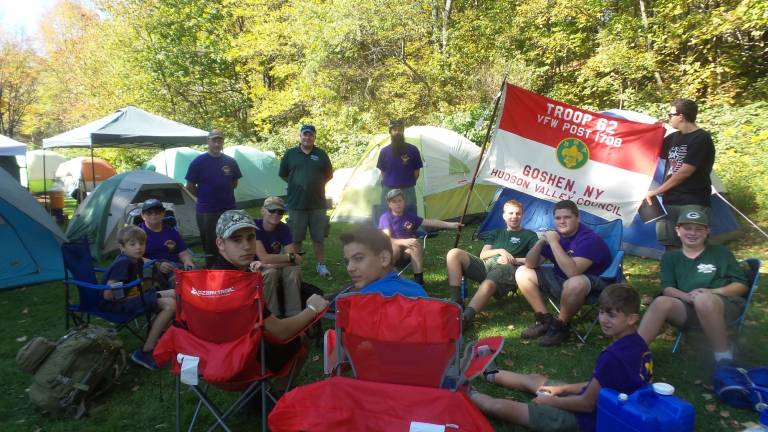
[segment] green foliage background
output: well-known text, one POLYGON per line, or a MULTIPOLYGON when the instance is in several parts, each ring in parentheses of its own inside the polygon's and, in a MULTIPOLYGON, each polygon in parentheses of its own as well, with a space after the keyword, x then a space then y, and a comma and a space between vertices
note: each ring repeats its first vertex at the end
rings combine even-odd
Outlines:
MULTIPOLYGON (((327 149, 337 167, 355 164, 372 134, 384 132, 389 117, 401 117, 409 124, 439 124, 453 129, 480 143, 484 131, 474 127, 478 120, 488 121, 491 102, 503 78, 533 91, 590 109, 624 108, 661 116, 670 100, 683 96, 697 101, 702 109, 702 124, 718 138, 717 170, 740 202, 768 219, 763 173, 768 86, 768 0, 588 0, 580 2, 561 0, 248 0, 94 0, 60 0, 41 21, 39 56, 25 61, 36 91, 26 102, 20 133, 38 143, 41 139, 82 124, 128 104, 204 129, 222 127, 231 143, 245 143, 280 154, 295 144, 298 125, 310 121, 319 127, 319 144, 327 149)), ((140 165, 145 154, 108 151, 101 154, 125 170, 140 165)), ((0 114, 7 111, 4 100, 0 97, 0 114)), ((5 51, 28 54, 28 48, 5 51)), ((24 43, 0 39, 3 45, 24 43)))

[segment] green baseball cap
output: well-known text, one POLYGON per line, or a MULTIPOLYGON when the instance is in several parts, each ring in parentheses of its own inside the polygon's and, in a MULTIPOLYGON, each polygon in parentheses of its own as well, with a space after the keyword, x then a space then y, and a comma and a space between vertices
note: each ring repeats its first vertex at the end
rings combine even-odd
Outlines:
POLYGON ((691 223, 703 225, 709 227, 709 220, 707 214, 704 212, 693 210, 681 213, 677 221, 677 225, 691 223))

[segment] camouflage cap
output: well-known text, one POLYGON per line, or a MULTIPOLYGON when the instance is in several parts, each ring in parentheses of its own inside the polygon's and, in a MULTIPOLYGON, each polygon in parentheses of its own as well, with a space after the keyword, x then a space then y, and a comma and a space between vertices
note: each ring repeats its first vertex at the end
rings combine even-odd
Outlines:
POLYGON ((285 205, 284 200, 279 197, 275 196, 271 196, 266 198, 262 206, 268 210, 278 210, 276 209, 285 210, 285 205))
POLYGON ((244 228, 251 228, 258 229, 252 218, 243 210, 228 210, 221 215, 216 226, 216 234, 218 238, 226 239, 233 235, 238 230, 244 228))
POLYGON ((388 202, 399 196, 401 196, 405 197, 405 194, 403 190, 399 189, 391 189, 386 195, 386 201, 388 202))

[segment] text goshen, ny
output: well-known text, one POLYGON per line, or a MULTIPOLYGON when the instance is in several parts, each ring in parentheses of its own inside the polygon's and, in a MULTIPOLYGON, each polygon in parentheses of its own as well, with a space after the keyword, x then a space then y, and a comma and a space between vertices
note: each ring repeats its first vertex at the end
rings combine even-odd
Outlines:
POLYGON ((537 194, 553 198, 555 200, 572 200, 579 206, 598 208, 622 218, 621 207, 612 203, 601 202, 600 199, 605 191, 594 186, 586 185, 581 193, 577 192, 575 180, 534 167, 525 164, 520 175, 516 175, 500 169, 492 168, 491 175, 504 181, 520 190, 532 191, 537 194))

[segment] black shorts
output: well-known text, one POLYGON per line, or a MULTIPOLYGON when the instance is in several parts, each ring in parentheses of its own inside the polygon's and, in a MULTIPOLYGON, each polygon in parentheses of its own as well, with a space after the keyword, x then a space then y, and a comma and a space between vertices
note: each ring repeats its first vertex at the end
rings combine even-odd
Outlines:
MULTIPOLYGON (((563 285, 567 279, 557 275, 552 267, 537 267, 536 272, 540 290, 550 296, 559 300, 561 297, 563 289, 563 285)), ((578 276, 586 278, 589 282, 589 290, 586 297, 592 296, 597 297, 608 284, 604 279, 594 275, 583 274, 578 276)))

